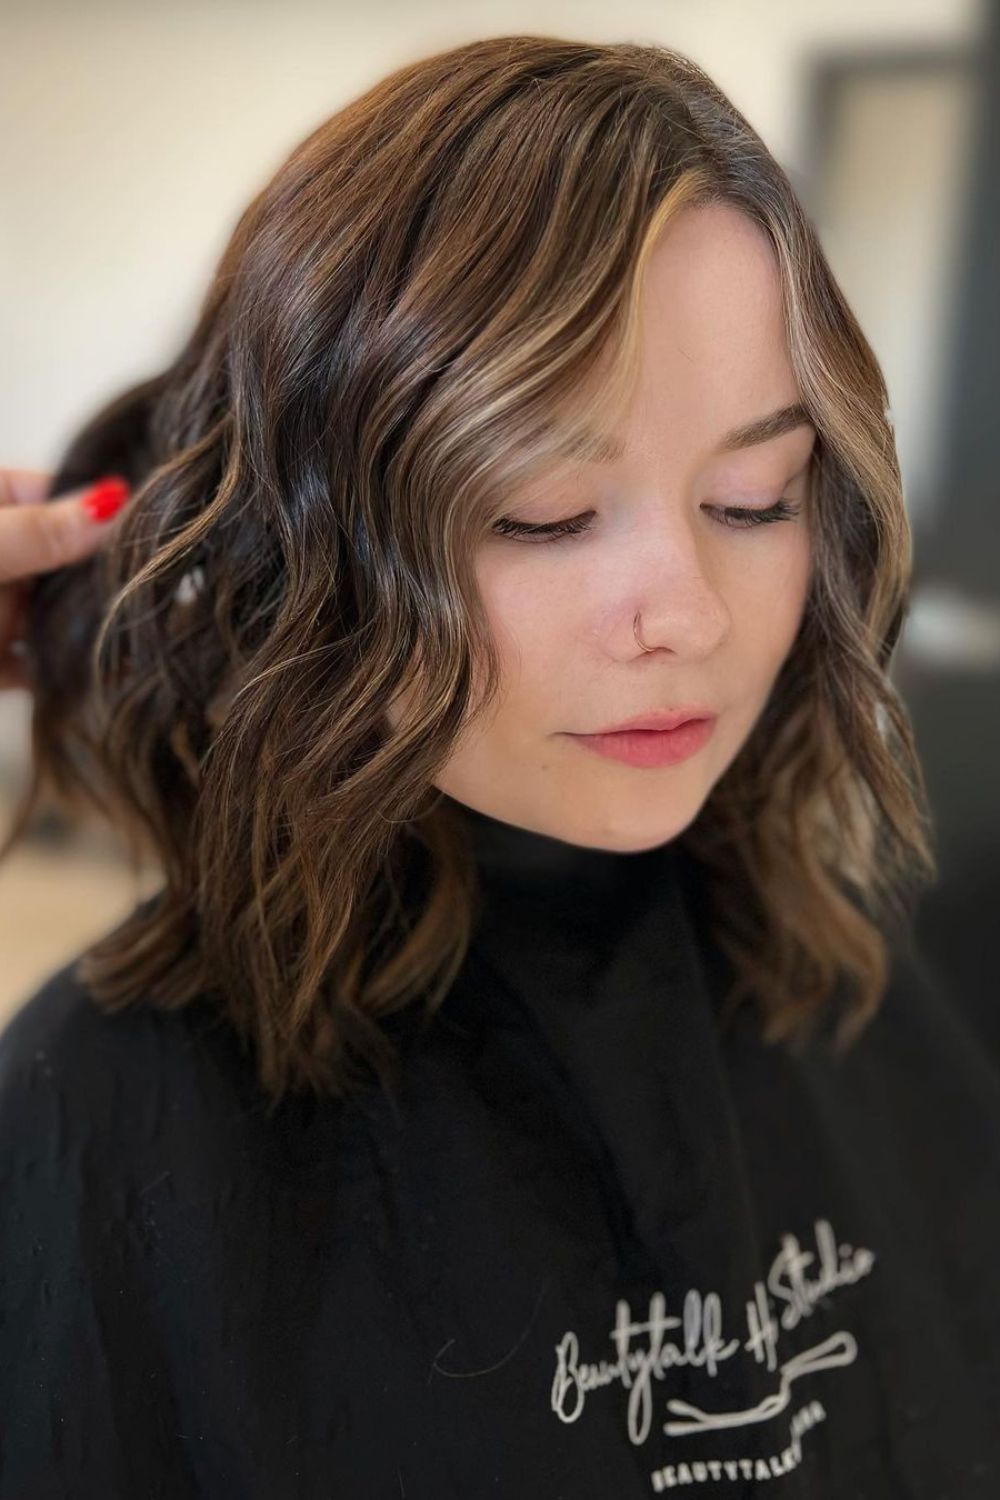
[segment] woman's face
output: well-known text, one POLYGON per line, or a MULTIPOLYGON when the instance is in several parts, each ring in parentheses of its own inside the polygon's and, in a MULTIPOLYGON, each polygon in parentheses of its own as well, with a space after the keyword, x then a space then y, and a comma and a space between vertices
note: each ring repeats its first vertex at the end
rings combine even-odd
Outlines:
POLYGON ((785 341, 777 266, 765 234, 732 205, 717 204, 684 210, 665 230, 648 264, 641 323, 642 367, 626 424, 611 434, 624 449, 616 462, 575 462, 511 496, 503 517, 537 525, 581 517, 586 530, 550 541, 491 534, 476 560, 480 587, 504 665, 504 691, 487 718, 467 730, 435 784, 447 795, 493 817, 570 843, 620 852, 644 850, 674 838, 690 824, 749 736, 796 636, 808 587, 811 561, 807 500, 815 429, 805 422, 751 446, 731 448, 725 436, 800 400, 785 341), (641 767, 599 755, 578 738, 648 711, 703 706, 717 717, 703 746, 674 764, 641 767), (800 510, 793 518, 727 526, 724 507, 771 508, 782 498, 800 510))

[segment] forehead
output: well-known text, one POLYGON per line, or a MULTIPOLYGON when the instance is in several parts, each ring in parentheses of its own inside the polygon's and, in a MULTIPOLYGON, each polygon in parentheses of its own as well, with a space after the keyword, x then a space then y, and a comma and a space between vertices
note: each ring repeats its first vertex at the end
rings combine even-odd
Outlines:
POLYGON ((686 209, 662 231, 647 264, 639 304, 639 359, 637 382, 623 416, 613 426, 598 421, 584 433, 566 433, 557 453, 573 463, 614 464, 631 448, 680 448, 704 456, 759 448, 789 432, 813 425, 802 401, 788 349, 780 275, 776 258, 764 232, 733 205, 711 204, 686 209))
POLYGON ((766 231, 733 204, 714 203, 686 207, 663 227, 646 263, 640 297, 642 324, 651 333, 659 333, 665 322, 686 337, 738 331, 772 335, 783 331, 781 278, 777 257, 766 231))

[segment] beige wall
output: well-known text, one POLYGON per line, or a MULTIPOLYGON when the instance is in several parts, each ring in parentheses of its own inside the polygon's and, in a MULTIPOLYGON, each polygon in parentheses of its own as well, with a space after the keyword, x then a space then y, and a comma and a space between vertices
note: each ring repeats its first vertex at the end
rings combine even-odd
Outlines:
POLYGON ((45 464, 98 397, 159 365, 179 339, 241 207, 304 133, 395 64, 476 35, 514 31, 655 41, 678 47, 708 69, 788 167, 798 167, 803 59, 823 45, 960 39, 974 33, 980 8, 971 0, 655 0, 606 3, 414 3, 410 0, 375 0, 367 7, 328 0, 236 0, 213 4, 46 4, 44 0, 0 4, 0 260, 5 358, 0 363, 0 460, 45 464))

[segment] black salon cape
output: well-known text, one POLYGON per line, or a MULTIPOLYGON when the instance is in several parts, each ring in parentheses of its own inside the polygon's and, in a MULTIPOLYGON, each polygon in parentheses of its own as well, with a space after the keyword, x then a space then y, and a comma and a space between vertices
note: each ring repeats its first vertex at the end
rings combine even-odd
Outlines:
POLYGON ((1000 1492, 1000 1090, 996 1060, 984 1055, 917 957, 901 956, 879 1016, 842 1062, 817 1045, 801 1060, 760 1041, 751 1015, 723 1033, 690 856, 676 842, 633 856, 581 848, 475 814, 485 911, 466 964, 432 1025, 409 1043, 398 1107, 376 1085, 349 1105, 290 1098, 268 1122, 248 1058, 198 1010, 102 1015, 64 967, 30 999, 0 1040, 0 1500, 188 1500, 625 1500, 659 1494, 870 1500, 996 1500, 1000 1492))

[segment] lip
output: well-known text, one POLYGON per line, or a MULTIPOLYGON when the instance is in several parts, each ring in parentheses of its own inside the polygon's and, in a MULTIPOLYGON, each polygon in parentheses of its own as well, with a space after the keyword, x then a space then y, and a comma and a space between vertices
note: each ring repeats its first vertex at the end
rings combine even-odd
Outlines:
POLYGON ((671 710, 665 709, 652 711, 612 725, 605 726, 594 733, 599 735, 619 733, 632 730, 669 731, 690 720, 712 719, 716 716, 710 708, 695 705, 671 710))
POLYGON ((570 735, 572 739, 584 748, 635 767, 654 768, 677 764, 693 755, 704 746, 714 730, 716 719, 712 717, 685 720, 670 730, 651 730, 637 729, 589 735, 570 735))

